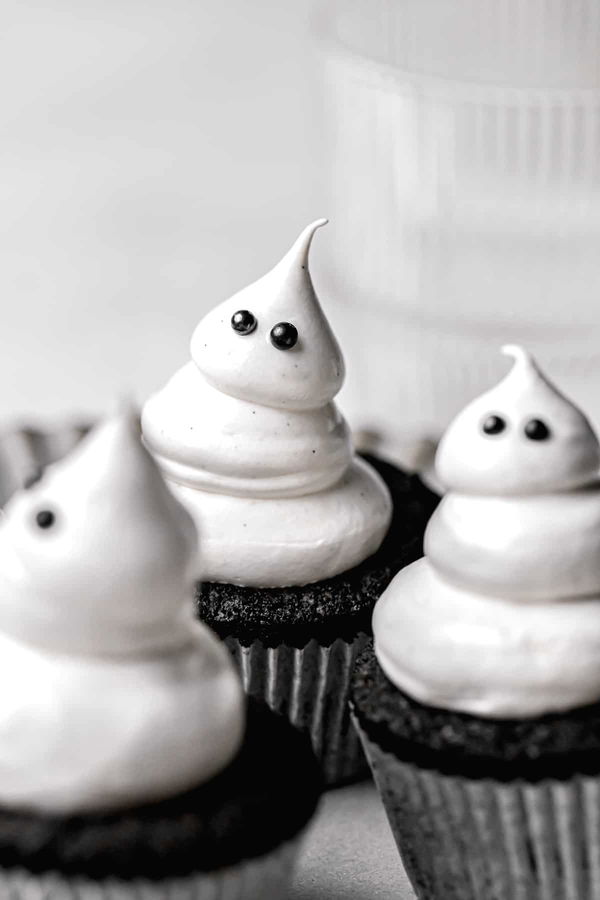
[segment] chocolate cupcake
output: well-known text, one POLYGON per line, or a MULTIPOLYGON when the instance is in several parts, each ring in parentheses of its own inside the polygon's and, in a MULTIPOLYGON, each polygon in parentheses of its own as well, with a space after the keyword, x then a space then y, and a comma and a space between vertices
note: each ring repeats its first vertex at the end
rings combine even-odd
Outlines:
POLYGON ((222 643, 193 616, 188 565, 197 543, 192 521, 166 488, 153 461, 140 444, 137 422, 123 415, 97 428, 62 462, 48 468, 39 482, 11 497, 0 525, 0 665, 4 687, 0 708, 0 892, 17 900, 34 896, 122 898, 136 897, 257 898, 276 895, 284 888, 303 831, 317 804, 321 774, 307 739, 264 706, 247 705, 237 674, 222 643))
POLYGON ((407 872, 420 899, 468 900, 513 898, 591 900, 598 892, 600 759, 600 448, 587 418, 546 380, 529 355, 519 348, 508 348, 517 361, 508 376, 495 388, 473 402, 451 424, 438 449, 437 471, 448 492, 430 521, 425 538, 425 557, 399 572, 377 603, 373 616, 374 647, 361 657, 354 672, 351 696, 352 709, 407 872))
POLYGON ((342 354, 316 297, 308 269, 308 248, 321 220, 306 228, 284 259, 264 277, 211 311, 198 325, 191 343, 192 359, 143 408, 143 436, 175 494, 191 513, 201 535, 196 569, 204 582, 197 590, 198 614, 225 638, 239 664, 246 690, 310 731, 329 784, 355 777, 365 765, 347 714, 349 673, 368 636, 371 605, 397 569, 419 555, 421 538, 432 497, 418 482, 388 465, 373 465, 354 453, 347 425, 333 401, 344 379, 342 354))

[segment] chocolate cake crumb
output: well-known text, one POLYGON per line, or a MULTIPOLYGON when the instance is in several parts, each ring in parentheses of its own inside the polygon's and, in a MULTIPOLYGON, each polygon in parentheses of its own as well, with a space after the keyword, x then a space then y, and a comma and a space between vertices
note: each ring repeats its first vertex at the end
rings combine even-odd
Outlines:
POLYGON ((530 782, 537 782, 546 778, 565 779, 577 774, 598 774, 600 770, 600 703, 528 719, 490 719, 423 705, 394 686, 382 670, 371 647, 364 652, 357 662, 351 688, 352 708, 366 734, 384 750, 407 762, 413 762, 423 768, 474 779, 489 778, 505 781, 521 778, 530 782))
POLYGON ((295 729, 285 719, 250 699, 245 741, 240 752, 228 767, 205 784, 167 800, 112 813, 63 816, 13 810, 0 806, 0 866, 4 869, 18 868, 37 873, 51 871, 95 879, 114 878, 127 880, 138 878, 153 880, 181 877, 202 871, 211 871, 266 854, 300 832, 314 813, 321 788, 321 776, 307 737, 295 729))

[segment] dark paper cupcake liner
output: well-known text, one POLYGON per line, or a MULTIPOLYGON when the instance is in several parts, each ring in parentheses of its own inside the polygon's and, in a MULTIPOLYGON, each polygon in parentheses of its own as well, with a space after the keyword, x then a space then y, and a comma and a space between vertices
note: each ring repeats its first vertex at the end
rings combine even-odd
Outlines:
POLYGON ((474 780, 459 775, 447 775, 406 762, 383 750, 355 722, 405 868, 419 900, 597 900, 600 896, 600 776, 575 776, 568 780, 548 779, 533 783, 522 780, 502 782, 490 778, 474 780))
POLYGON ((350 719, 348 704, 350 681, 355 662, 369 640, 365 634, 359 633, 351 643, 339 638, 325 647, 312 639, 302 649, 283 645, 268 648, 258 639, 246 647, 240 644, 236 638, 228 637, 225 641, 236 661, 247 693, 266 702, 274 711, 284 715, 297 727, 308 730, 316 754, 321 764, 325 783, 331 785, 355 780, 367 774, 368 768, 359 739, 350 719))
POLYGON ((109 879, 98 881, 77 877, 64 876, 59 873, 29 873, 22 869, 0 870, 0 896, 5 900, 263 900, 283 897, 299 850, 300 838, 296 838, 267 855, 242 862, 229 868, 177 878, 154 881, 139 879, 128 881, 109 879))

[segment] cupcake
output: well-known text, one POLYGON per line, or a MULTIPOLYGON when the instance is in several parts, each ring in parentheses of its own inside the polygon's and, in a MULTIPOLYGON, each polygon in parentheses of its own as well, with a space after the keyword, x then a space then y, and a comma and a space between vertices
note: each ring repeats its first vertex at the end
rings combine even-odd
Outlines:
POLYGON ((47 469, 39 482, 11 497, 0 524, 0 663, 4 688, 0 695, 0 894, 13 900, 36 897, 119 898, 260 898, 277 895, 287 878, 302 833, 317 803, 320 774, 307 739, 264 706, 248 706, 238 676, 224 645, 194 617, 188 568, 197 541, 193 522, 168 491, 152 459, 141 445, 137 423, 127 415, 111 419, 87 436, 66 459, 47 469))
POLYGON ((436 471, 448 490, 425 534, 425 557, 399 572, 377 603, 373 616, 374 648, 359 659, 352 683, 352 709, 405 866, 419 899, 454 900, 592 900, 600 895, 600 496, 598 441, 586 417, 550 384, 524 349, 506 347, 516 361, 503 382, 468 405, 451 424, 438 449, 436 471))
POLYGON ((344 359, 315 293, 308 268, 308 254, 313 235, 324 219, 307 227, 281 262, 268 274, 209 312, 196 328, 191 343, 192 359, 145 405, 142 418, 143 436, 173 491, 195 520, 200 538, 196 566, 201 583, 196 597, 199 616, 224 638, 238 662, 246 690, 309 731, 329 784, 351 778, 364 768, 364 759, 346 711, 349 677, 357 654, 365 647, 373 604, 393 574, 404 564, 418 557, 431 494, 414 479, 383 462, 362 459, 354 453, 348 426, 333 401, 344 380, 344 359))

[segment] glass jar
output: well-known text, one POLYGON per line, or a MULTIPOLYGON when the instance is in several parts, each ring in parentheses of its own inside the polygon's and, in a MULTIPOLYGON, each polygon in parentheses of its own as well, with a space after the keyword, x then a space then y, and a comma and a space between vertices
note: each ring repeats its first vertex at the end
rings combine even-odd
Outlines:
POLYGON ((497 351, 502 343, 523 343, 535 353, 545 368, 600 423, 600 10, 597 0, 341 0, 329 4, 326 19, 327 124, 330 152, 328 174, 331 219, 335 234, 325 276, 336 307, 334 317, 348 360, 348 384, 343 401, 354 424, 380 432, 386 444, 400 448, 440 432, 459 407, 499 377, 507 364, 497 351))

